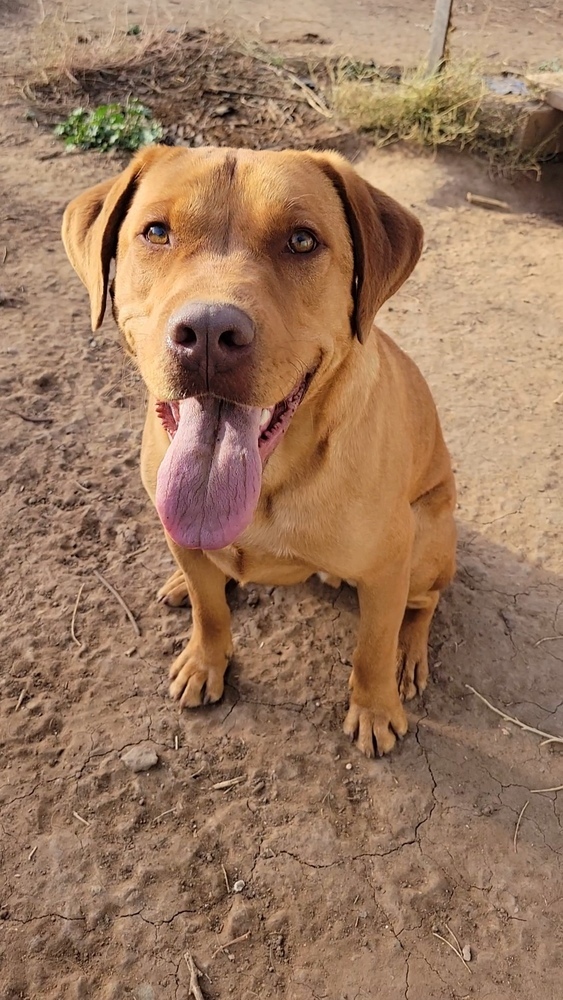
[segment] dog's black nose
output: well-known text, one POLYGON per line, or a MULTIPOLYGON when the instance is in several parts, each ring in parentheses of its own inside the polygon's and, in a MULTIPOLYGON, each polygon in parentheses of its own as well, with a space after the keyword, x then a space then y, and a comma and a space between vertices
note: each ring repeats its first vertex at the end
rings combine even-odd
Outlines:
POLYGON ((202 301, 189 303, 180 309, 170 318, 168 326, 169 345, 183 366, 190 371, 205 373, 208 379, 215 374, 227 372, 248 355, 255 337, 255 325, 249 315, 235 305, 202 301))

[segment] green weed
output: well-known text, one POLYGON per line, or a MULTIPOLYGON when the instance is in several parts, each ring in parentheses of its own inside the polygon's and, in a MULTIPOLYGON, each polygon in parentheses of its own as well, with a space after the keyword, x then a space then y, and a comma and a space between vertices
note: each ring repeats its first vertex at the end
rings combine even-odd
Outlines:
POLYGON ((55 127, 55 134, 64 140, 67 149, 96 149, 104 152, 115 150, 136 151, 141 147, 159 140, 163 135, 163 127, 152 118, 151 112, 138 101, 132 100, 123 105, 117 103, 101 105, 94 109, 78 108, 71 112, 65 121, 55 127))

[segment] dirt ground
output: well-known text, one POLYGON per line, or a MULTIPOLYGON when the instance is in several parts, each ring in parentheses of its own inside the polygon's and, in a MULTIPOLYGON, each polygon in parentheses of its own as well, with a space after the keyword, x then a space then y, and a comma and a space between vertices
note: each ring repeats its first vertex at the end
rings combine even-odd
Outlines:
MULTIPOLYGON (((25 120, 25 110, 4 80, 1 99, 0 378, 3 419, 0 528, 2 558, 0 748, 0 1000, 178 1000, 189 996, 188 950, 198 961, 205 1000, 284 998, 288 1000, 531 1000, 560 1000, 563 939, 563 793, 531 791, 563 785, 561 747, 505 723, 466 688, 470 684, 503 710, 548 733, 563 734, 563 405, 563 281, 561 167, 509 187, 489 179, 480 165, 455 157, 420 157, 399 149, 366 154, 359 165, 365 176, 414 208, 426 226, 426 252, 412 279, 382 311, 380 322, 416 359, 434 391, 458 474, 459 572, 437 615, 432 635, 432 680, 422 702, 410 703, 411 734, 390 758, 374 762, 362 758, 340 732, 357 617, 355 592, 326 590, 318 581, 288 590, 251 587, 231 593, 237 651, 222 704, 182 716, 167 698, 167 666, 189 631, 190 612, 157 605, 154 592, 172 568, 155 515, 144 496, 137 469, 144 394, 122 355, 111 321, 92 336, 85 292, 68 266, 59 238, 61 212, 69 197, 115 170, 111 160, 95 154, 62 156, 52 137, 25 120), (156 752, 159 764, 145 773, 132 773, 119 755, 139 746, 156 752), (513 212, 494 215, 466 203, 466 191, 503 197, 513 212), (139 622, 140 638, 95 571, 117 588, 139 622), (453 943, 449 928, 472 953, 467 966, 438 935, 453 943)), ((490 45, 521 60, 553 57, 560 4, 534 6, 507 0, 490 45)), ((395 58, 421 40, 413 18, 427 25, 429 4, 380 5, 357 2, 358 20, 347 14, 341 43, 364 54, 367 22, 378 21, 378 44, 395 58)), ((4 52, 24 48, 38 9, 10 0, 0 13, 4 52)), ((459 16, 473 45, 484 4, 460 4, 459 16)), ((310 0, 301 0, 300 33, 322 21, 310 0)), ((323 29, 335 42, 340 6, 322 8, 323 29)), ((244 2, 231 16, 271 17, 267 4, 244 2)), ((94 17, 78 2, 65 4, 69 17, 94 17)))

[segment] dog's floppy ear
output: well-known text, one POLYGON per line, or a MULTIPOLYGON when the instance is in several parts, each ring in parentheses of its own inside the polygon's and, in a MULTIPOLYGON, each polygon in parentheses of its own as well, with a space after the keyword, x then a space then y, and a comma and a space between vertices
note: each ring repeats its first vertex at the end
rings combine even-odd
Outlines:
POLYGON ((362 344, 367 339, 377 312, 381 306, 403 283, 411 273, 422 252, 423 232, 421 224, 415 217, 392 198, 366 182, 342 156, 328 153, 316 155, 317 162, 336 190, 341 200, 352 240, 354 263, 352 286, 353 310, 351 321, 353 332, 362 344))
POLYGON ((97 330, 102 322, 105 311, 111 262, 116 253, 119 230, 133 196, 140 175, 154 160, 167 151, 165 147, 153 146, 141 151, 122 173, 89 189, 78 196, 68 205, 64 213, 62 227, 62 237, 66 252, 73 267, 87 289, 90 297, 92 330, 97 330))

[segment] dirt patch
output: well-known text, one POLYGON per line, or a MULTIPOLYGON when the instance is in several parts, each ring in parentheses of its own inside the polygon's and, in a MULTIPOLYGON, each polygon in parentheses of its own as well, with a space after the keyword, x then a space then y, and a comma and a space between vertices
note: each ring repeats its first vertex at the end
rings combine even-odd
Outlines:
POLYGON ((224 35, 202 31, 175 34, 161 33, 151 40, 123 38, 114 54, 104 54, 101 69, 97 61, 98 48, 85 53, 83 65, 70 62, 61 70, 48 72, 49 82, 26 88, 38 111, 38 120, 44 124, 59 120, 75 107, 127 101, 133 96, 149 105, 155 116, 165 126, 168 140, 177 144, 197 145, 212 144, 274 149, 291 147, 299 149, 342 144, 351 132, 336 122, 306 64, 294 61, 286 65, 272 53, 234 43, 224 35))
MULTIPOLYGON (((439 611, 432 634, 432 681, 422 703, 411 706, 411 734, 388 760, 369 763, 358 756, 341 734, 349 663, 358 621, 354 591, 329 591, 316 582, 296 588, 234 590, 231 594, 237 650, 222 705, 181 716, 166 697, 168 664, 189 630, 189 612, 165 610, 153 598, 171 566, 159 526, 139 483, 138 464, 144 393, 124 359, 111 323, 92 336, 84 291, 70 270, 58 238, 62 209, 71 195, 116 171, 116 162, 95 154, 63 155, 57 141, 24 120, 23 108, 5 88, 0 137, 6 210, 0 236, 2 448, 1 546, 3 570, 0 733, 3 767, 0 781, 1 883, 0 997, 4 1000, 180 1000, 189 990, 188 949, 204 973, 199 983, 206 999, 240 998, 434 1000, 528 1000, 540 990, 545 1000, 560 1000, 563 900, 561 793, 533 793, 563 783, 561 749, 507 726, 467 690, 467 682, 512 714, 547 732, 563 733, 563 614, 561 393, 563 304, 560 194, 555 186, 547 203, 538 184, 508 188, 457 159, 412 157, 401 150, 372 153, 360 163, 364 176, 413 207, 426 226, 426 250, 415 275, 383 311, 380 322, 419 363, 435 394, 456 465, 460 494, 460 570, 439 611), (513 212, 495 216, 464 201, 467 188, 509 200, 513 212), (473 953, 468 969, 434 933, 449 937, 448 926, 473 953), (121 594, 141 628, 140 638, 94 569, 121 594), (138 746, 155 766, 135 773, 121 757, 138 746)), ((2 43, 16 48, 25 33, 13 27, 2 43)))

